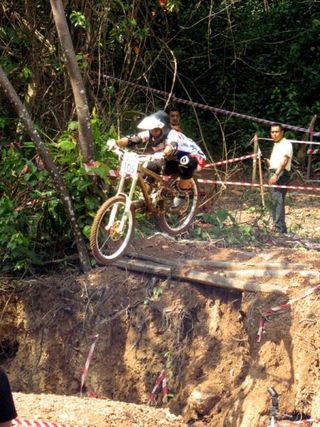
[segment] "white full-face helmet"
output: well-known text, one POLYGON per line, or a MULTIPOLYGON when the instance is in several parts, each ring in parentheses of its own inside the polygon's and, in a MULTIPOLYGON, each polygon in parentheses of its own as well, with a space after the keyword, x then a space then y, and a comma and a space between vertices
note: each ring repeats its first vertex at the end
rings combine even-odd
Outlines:
POLYGON ((148 130, 157 129, 155 128, 163 129, 169 126, 169 117, 167 113, 164 111, 160 110, 146 117, 137 125, 138 129, 144 130, 148 130))

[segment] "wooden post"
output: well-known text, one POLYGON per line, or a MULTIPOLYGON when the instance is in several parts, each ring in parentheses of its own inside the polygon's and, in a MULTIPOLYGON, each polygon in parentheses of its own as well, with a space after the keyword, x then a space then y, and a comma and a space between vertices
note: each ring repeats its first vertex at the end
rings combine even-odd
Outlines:
MULTIPOLYGON (((308 155, 307 172, 307 179, 310 179, 311 171, 311 165, 312 155, 310 154, 308 155)), ((310 128, 309 139, 311 141, 313 141, 313 135, 314 129, 312 128, 310 128)), ((312 149, 313 147, 313 145, 311 143, 309 146, 309 149, 312 149)))
POLYGON ((253 161, 252 179, 252 183, 255 183, 256 181, 256 172, 257 162, 257 158, 256 156, 258 151, 258 147, 257 138, 254 137, 253 146, 254 146, 253 151, 253 156, 254 154, 253 161))
MULTIPOLYGON (((308 139, 307 140, 313 141, 313 135, 316 122, 318 118, 318 116, 316 113, 312 118, 309 125, 309 132, 304 135, 304 139, 308 139)), ((311 171, 312 155, 307 155, 308 160, 307 161, 307 179, 310 179, 311 171)), ((312 149, 314 145, 310 144, 309 147, 305 149, 305 151, 304 156, 305 156, 308 149, 312 149)))
POLYGON ((258 134, 255 135, 255 139, 258 149, 258 159, 259 177, 260 190, 262 206, 265 207, 264 188, 262 168, 262 161, 261 157, 262 155, 258 142, 258 134))

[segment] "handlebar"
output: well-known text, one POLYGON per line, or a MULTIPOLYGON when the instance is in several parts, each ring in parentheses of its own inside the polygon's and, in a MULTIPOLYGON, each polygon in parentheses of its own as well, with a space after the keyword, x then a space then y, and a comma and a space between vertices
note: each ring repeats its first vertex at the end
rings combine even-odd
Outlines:
MULTIPOLYGON (((115 139, 111 139, 107 140, 106 144, 109 150, 113 152, 119 156, 119 158, 122 158, 126 152, 130 152, 129 151, 125 149, 118 146, 115 139)), ((143 163, 155 160, 154 154, 141 154, 135 153, 135 155, 139 157, 139 162, 143 163)))

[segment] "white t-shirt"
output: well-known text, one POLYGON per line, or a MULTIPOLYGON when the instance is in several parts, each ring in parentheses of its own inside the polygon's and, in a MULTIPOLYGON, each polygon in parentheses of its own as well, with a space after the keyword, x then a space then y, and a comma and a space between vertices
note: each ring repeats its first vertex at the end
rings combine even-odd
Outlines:
POLYGON ((270 159, 270 164, 269 169, 273 170, 277 170, 284 158, 284 156, 288 156, 289 158, 288 162, 285 168, 288 171, 292 170, 291 169, 291 164, 293 153, 293 148, 291 142, 289 142, 286 138, 282 138, 279 142, 275 143, 274 144, 270 159))

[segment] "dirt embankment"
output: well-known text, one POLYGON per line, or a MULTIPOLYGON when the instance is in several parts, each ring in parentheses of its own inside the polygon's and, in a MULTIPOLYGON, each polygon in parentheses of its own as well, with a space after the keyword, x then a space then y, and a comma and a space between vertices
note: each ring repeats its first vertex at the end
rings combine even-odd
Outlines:
MULTIPOLYGON (((260 343, 256 339, 262 312, 302 294, 315 282, 298 271, 274 277, 267 274, 254 280, 258 283, 268 283, 289 288, 287 294, 275 293, 267 294, 232 291, 149 275, 137 274, 111 267, 96 269, 86 276, 40 277, 25 283, 21 289, 1 291, 0 361, 9 373, 20 417, 31 419, 37 418, 76 425, 103 427, 111 426, 182 425, 229 427, 268 426, 270 403, 267 388, 273 385, 280 395, 280 411, 304 418, 320 416, 320 371, 319 367, 320 347, 319 326, 320 302, 316 292, 298 301, 279 313, 270 316, 260 343), (84 394, 98 397, 79 399, 81 376, 95 334, 99 334, 84 387, 84 394), (157 388, 152 405, 146 405, 161 371, 165 371, 168 389, 168 402, 163 402, 162 384, 157 388)), ((257 250, 252 252, 216 247, 207 243, 177 243, 173 245, 161 236, 137 245, 134 250, 169 259, 183 260, 187 258, 238 262, 244 272, 248 262, 258 268, 261 263, 285 262, 289 265, 302 264, 310 271, 317 271, 319 252, 278 248, 264 252, 257 250)))

